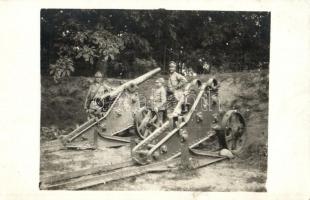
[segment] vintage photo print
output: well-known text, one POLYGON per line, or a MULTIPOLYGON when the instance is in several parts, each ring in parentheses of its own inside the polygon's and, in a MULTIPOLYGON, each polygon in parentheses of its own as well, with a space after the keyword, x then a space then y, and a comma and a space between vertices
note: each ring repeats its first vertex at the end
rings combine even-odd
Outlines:
POLYGON ((41 98, 40 133, 40 190, 151 191, 246 192, 266 192, 266 184, 268 164, 268 119, 271 12, 263 11, 170 10, 165 9, 40 9, 40 54, 41 98))

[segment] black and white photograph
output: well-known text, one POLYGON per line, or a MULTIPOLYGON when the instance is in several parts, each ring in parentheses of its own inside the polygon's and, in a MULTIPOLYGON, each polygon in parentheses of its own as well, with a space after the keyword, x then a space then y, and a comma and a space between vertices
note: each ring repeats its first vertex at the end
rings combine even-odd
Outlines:
POLYGON ((238 192, 266 192, 266 184, 268 164, 268 119, 271 11, 238 11, 178 10, 157 9, 149 10, 115 9, 40 9, 40 60, 41 92, 40 141, 40 190, 163 191, 238 192))
POLYGON ((0 200, 52 200, 56 199, 75 200, 115 199, 134 200, 203 200, 242 199, 265 200, 310 200, 310 189, 310 108, 310 2, 303 0, 296 1, 286 0, 228 0, 218 1, 210 0, 180 1, 162 0, 141 1, 137 0, 84 0, 67 1, 44 0, 0 1, 0 92, 0 200))

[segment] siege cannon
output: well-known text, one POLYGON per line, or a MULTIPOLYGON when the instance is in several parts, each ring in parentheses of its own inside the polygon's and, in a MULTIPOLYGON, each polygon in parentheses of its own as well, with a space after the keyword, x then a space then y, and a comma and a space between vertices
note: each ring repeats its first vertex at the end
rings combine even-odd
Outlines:
POLYGON ((243 116, 236 110, 229 110, 226 112, 222 110, 218 94, 219 90, 219 84, 217 80, 213 78, 205 82, 196 79, 187 84, 184 88, 184 98, 178 101, 172 113, 179 109, 177 116, 173 114, 167 117, 165 122, 158 122, 155 114, 146 107, 141 108, 137 90, 137 85, 150 78, 161 70, 158 68, 120 86, 113 91, 102 96, 96 101, 100 102, 106 98, 112 99, 112 102, 107 111, 102 113, 102 117, 96 117, 92 118, 66 136, 60 138, 65 147, 70 148, 93 148, 115 146, 120 146, 127 143, 132 143, 132 159, 140 164, 146 164, 154 162, 173 159, 181 154, 181 150, 182 142, 186 141, 191 152, 195 154, 199 154, 197 147, 202 146, 207 143, 207 154, 215 157, 219 155, 219 150, 224 149, 228 149, 237 154, 244 146, 246 135, 246 125, 243 116))
POLYGON ((136 124, 138 134, 144 139, 137 141, 132 150, 132 156, 133 160, 140 164, 147 164, 161 161, 170 160, 181 155, 183 143, 186 142, 186 145, 193 154, 205 155, 213 157, 219 157, 221 149, 228 149, 233 153, 238 154, 243 149, 246 137, 246 125, 243 116, 236 110, 229 110, 226 112, 222 110, 218 94, 219 84, 216 79, 212 78, 205 82, 196 79, 186 85, 183 94, 184 98, 178 102, 174 110, 181 109, 178 115, 169 115, 167 120, 160 125, 156 119, 156 115, 146 109, 142 109, 137 114, 136 124), (203 146, 205 151, 196 148, 203 146))
POLYGON ((130 137, 126 137, 131 130, 134 124, 134 119, 133 114, 137 112, 140 108, 140 103, 137 88, 138 85, 151 78, 160 71, 160 67, 125 83, 116 88, 112 91, 105 94, 95 100, 99 106, 96 117, 93 117, 67 135, 59 138, 64 147, 69 148, 78 148, 82 149, 93 148, 97 148, 103 146, 119 146, 125 143, 130 143, 130 137))
MULTIPOLYGON (((51 189, 62 187, 70 189, 80 189, 123 178, 155 171, 168 171, 181 165, 194 169, 224 160, 230 158, 242 151, 247 137, 245 120, 241 114, 236 110, 229 110, 226 112, 222 110, 218 94, 219 90, 219 82, 215 79, 209 79, 206 83, 196 79, 186 85, 183 92, 184 98, 179 99, 174 110, 181 108, 181 112, 177 112, 179 115, 170 115, 164 122, 158 122, 155 114, 147 107, 140 108, 139 102, 132 102, 133 98, 137 94, 136 90, 128 89, 128 86, 136 88, 135 83, 139 84, 142 82, 127 82, 127 87, 120 86, 116 96, 112 96, 113 102, 103 117, 91 119, 65 137, 61 139, 65 147, 72 148, 77 142, 87 142, 88 145, 83 148, 95 148, 103 146, 107 147, 107 141, 111 141, 114 146, 116 142, 131 143, 131 156, 132 160, 115 164, 59 175, 48 177, 42 180, 44 188, 51 189), (119 134, 127 131, 125 130, 135 130, 135 137, 127 138, 119 134), (126 111, 128 105, 131 105, 132 110, 126 111), (89 176, 83 180, 81 176, 89 176), (138 164, 147 166, 133 166, 138 164)), ((160 70, 155 70, 149 76, 145 76, 141 80, 149 78, 160 70)), ((82 148, 84 147, 80 143, 75 147, 82 148)), ((102 99, 109 97, 104 95, 102 99)))

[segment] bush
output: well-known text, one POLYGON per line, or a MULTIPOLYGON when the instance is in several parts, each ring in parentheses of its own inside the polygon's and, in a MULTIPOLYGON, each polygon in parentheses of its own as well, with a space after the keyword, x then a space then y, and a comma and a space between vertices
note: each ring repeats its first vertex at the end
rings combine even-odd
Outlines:
POLYGON ((156 66, 157 68, 157 64, 155 60, 151 58, 149 59, 144 59, 136 58, 134 62, 133 63, 134 66, 133 67, 135 72, 138 74, 146 73, 146 72, 151 70, 155 68, 156 66))

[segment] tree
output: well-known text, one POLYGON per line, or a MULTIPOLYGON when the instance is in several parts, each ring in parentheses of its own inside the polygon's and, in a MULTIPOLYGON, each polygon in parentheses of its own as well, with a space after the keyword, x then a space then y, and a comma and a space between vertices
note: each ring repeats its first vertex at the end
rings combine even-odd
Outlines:
POLYGON ((115 75, 125 70, 129 73, 136 74, 142 73, 159 65, 165 70, 166 60, 171 59, 181 60, 197 70, 198 60, 202 57, 218 71, 237 71, 247 69, 254 69, 263 63, 269 63, 270 19, 270 13, 264 12, 237 12, 207 11, 169 11, 161 9, 157 10, 57 10, 49 9, 41 11, 41 68, 43 74, 51 73, 57 81, 65 76, 76 75, 91 75, 103 63, 109 66, 109 75, 115 75))
POLYGON ((44 19, 46 23, 50 23, 42 27, 42 31, 55 33, 55 38, 53 38, 54 46, 57 52, 57 59, 55 64, 50 64, 50 73, 56 81, 65 76, 70 76, 71 72, 74 72, 73 62, 78 61, 82 59, 85 63, 88 63, 93 66, 100 60, 103 59, 106 61, 109 59, 114 59, 116 55, 120 53, 120 50, 124 49, 124 41, 118 36, 108 31, 109 27, 109 24, 104 17, 101 17, 99 21, 104 23, 98 23, 98 20, 94 20, 97 22, 92 22, 92 19, 97 17, 97 12, 93 12, 88 10, 82 10, 81 13, 74 10, 67 10, 65 11, 61 10, 58 12, 51 12, 47 11, 46 15, 41 17, 43 21, 44 19), (87 22, 82 22, 87 18, 87 22))

